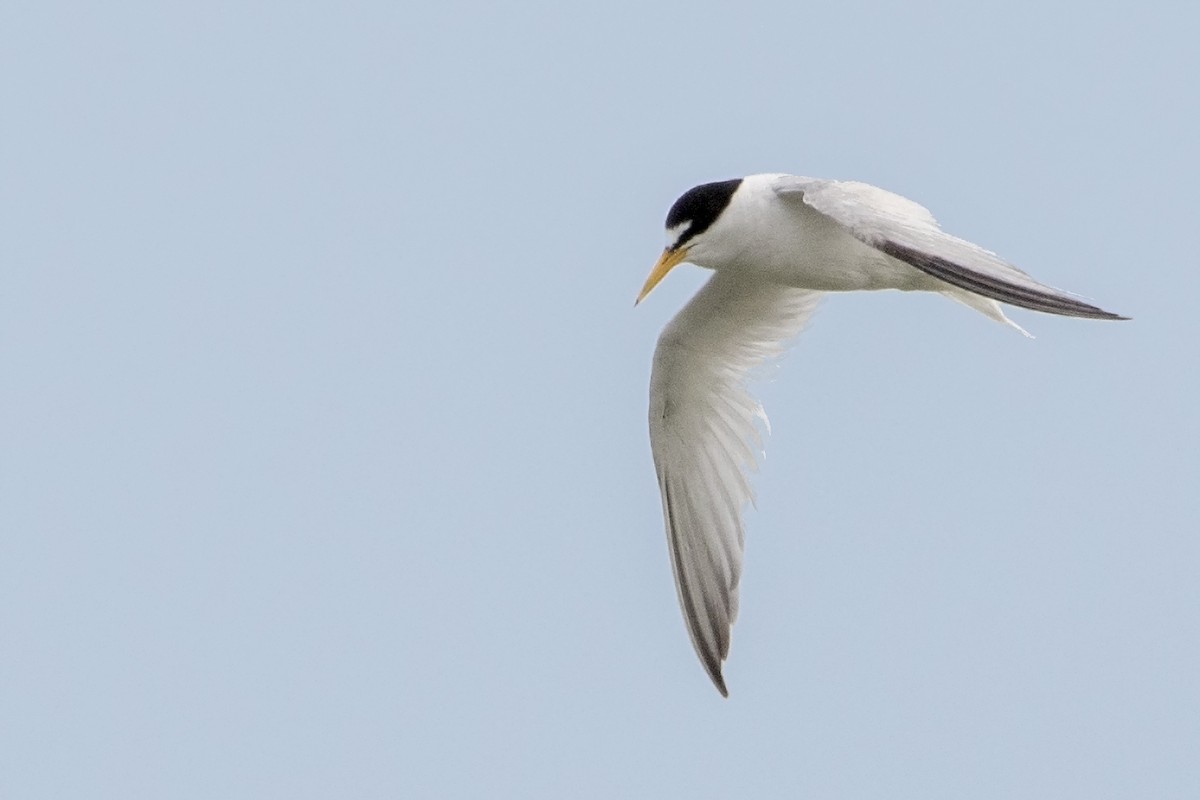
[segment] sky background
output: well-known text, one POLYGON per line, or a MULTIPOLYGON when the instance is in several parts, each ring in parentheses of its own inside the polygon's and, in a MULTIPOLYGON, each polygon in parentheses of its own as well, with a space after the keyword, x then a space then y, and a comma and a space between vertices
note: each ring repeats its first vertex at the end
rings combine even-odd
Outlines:
POLYGON ((33 3, 0 6, 0 796, 7 798, 665 798, 1195 798, 1200 784, 1200 271, 1195 244, 1200 207, 1198 10, 1180 3, 562 3, 33 3), (662 247, 665 211, 692 184, 770 170, 872 182, 926 204, 947 229, 1135 321, 1109 324, 1012 311, 1033 341, 941 297, 888 293, 830 296, 773 381, 758 387, 775 429, 749 525, 741 609, 721 699, 694 658, 675 599, 646 429, 647 380, 657 333, 705 277, 682 266, 638 309, 632 301, 662 247))

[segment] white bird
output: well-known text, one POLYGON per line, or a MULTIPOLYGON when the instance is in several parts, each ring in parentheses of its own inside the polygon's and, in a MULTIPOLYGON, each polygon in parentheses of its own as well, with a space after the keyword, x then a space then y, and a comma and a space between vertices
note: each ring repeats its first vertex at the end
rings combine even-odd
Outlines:
POLYGON ((650 388, 649 425, 673 573, 688 632, 703 666, 722 695, 728 695, 722 672, 737 611, 744 545, 743 508, 754 499, 749 477, 763 451, 758 421, 767 422, 762 408, 744 386, 751 370, 776 354, 805 326, 823 292, 890 289, 936 291, 1024 332, 1006 317, 997 301, 1052 314, 1100 319, 1125 319, 1044 284, 976 245, 943 232, 927 209, 901 196, 863 183, 766 174, 695 186, 675 201, 666 218, 667 245, 636 300, 639 304, 676 264, 689 262, 716 272, 661 332, 655 353, 650 388))

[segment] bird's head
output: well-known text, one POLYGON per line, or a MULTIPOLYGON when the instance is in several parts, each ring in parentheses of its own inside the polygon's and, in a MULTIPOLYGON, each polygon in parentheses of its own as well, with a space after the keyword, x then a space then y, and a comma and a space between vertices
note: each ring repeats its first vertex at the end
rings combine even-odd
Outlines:
POLYGON ((705 255, 711 244, 707 239, 713 225, 729 206, 734 194, 742 183, 741 178, 699 185, 687 191, 672 205, 666 220, 666 246, 660 258, 647 279, 635 303, 640 303, 668 273, 677 264, 687 261, 704 266, 709 266, 705 255))

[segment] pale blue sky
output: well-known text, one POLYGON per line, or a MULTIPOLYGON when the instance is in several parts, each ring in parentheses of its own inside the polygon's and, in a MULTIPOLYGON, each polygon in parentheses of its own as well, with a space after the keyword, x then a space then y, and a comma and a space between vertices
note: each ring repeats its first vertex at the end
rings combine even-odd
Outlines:
POLYGON ((1195 798, 1200 781, 1200 368, 1196 236, 1200 210, 1199 14, 1191 4, 706 3, 174 4, 9 2, 0 9, 0 532, 0 796, 7 798, 781 797, 860 798, 1195 798), (772 383, 760 387, 775 429, 749 528, 743 599, 722 701, 695 660, 675 601, 645 428, 647 381, 656 334, 704 277, 681 267, 638 309, 631 302, 660 249, 665 210, 690 185, 764 170, 870 181, 925 203, 950 231, 996 250, 1036 276, 1136 319, 1119 325, 1012 312, 1032 341, 942 298, 893 294, 831 296, 772 383))

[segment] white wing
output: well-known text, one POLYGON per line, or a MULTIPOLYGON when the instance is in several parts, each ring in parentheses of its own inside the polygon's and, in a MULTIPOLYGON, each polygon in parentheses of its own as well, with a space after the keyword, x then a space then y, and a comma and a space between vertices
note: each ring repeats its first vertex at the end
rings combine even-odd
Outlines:
POLYGON ((651 380, 649 422, 652 448, 661 491, 670 555, 680 603, 693 645, 709 676, 723 695, 728 695, 720 668, 728 653, 731 627, 736 617, 744 540, 742 509, 754 499, 748 473, 755 468, 763 445, 757 423, 767 421, 761 407, 746 391, 745 383, 751 370, 782 351, 787 341, 799 332, 815 308, 820 294, 717 272, 663 330, 656 349, 651 380))
POLYGON ((795 176, 778 176, 772 186, 781 198, 798 200, 841 225, 858 240, 945 282, 990 299, 1034 310, 1061 315, 1102 319, 1127 319, 1087 303, 1064 291, 1042 284, 989 251, 943 232, 927 209, 903 197, 865 183, 804 178, 795 176))

